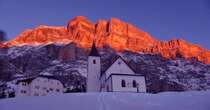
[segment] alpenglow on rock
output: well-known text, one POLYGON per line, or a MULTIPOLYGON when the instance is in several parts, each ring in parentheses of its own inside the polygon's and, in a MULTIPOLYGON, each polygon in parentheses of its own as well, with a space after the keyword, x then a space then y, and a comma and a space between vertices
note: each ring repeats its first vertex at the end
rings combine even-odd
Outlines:
POLYGON ((141 52, 151 54, 159 54, 168 59, 172 59, 178 57, 176 56, 181 56, 186 59, 190 59, 195 58, 199 61, 208 64, 210 63, 210 51, 205 49, 200 46, 189 43, 187 41, 180 39, 176 39, 169 41, 161 41, 154 38, 148 33, 143 31, 140 29, 129 23, 124 22, 116 18, 111 18, 109 21, 105 20, 99 19, 97 23, 92 22, 85 17, 81 16, 77 16, 68 22, 67 27, 57 26, 40 26, 34 29, 29 29, 23 32, 14 39, 3 44, 0 46, 3 47, 19 46, 26 45, 45 45, 51 43, 67 44, 71 42, 75 42, 78 47, 87 48, 91 47, 93 41, 95 40, 97 47, 101 47, 106 45, 109 46, 115 50, 118 51, 128 50, 134 52, 141 52))

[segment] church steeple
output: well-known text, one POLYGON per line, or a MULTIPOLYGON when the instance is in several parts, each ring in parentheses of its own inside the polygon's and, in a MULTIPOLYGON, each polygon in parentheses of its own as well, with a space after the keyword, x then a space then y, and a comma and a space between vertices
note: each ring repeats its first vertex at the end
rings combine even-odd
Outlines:
POLYGON ((100 90, 100 86, 101 84, 99 78, 100 80, 101 68, 101 63, 100 56, 98 52, 94 42, 93 43, 90 53, 88 57, 88 63, 87 74, 88 72, 87 77, 87 92, 99 92, 100 90))
POLYGON ((95 45, 95 42, 93 42, 90 53, 89 52, 89 56, 98 56, 99 57, 100 56, 95 45))

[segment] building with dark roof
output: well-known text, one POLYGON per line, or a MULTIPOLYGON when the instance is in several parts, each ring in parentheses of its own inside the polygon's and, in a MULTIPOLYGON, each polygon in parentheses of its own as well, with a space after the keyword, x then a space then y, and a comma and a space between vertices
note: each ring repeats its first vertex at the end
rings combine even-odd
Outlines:
POLYGON ((16 96, 42 96, 58 94, 62 94, 63 92, 64 87, 61 81, 56 78, 52 75, 39 75, 38 77, 34 77, 21 79, 17 81, 17 85, 16 96))
POLYGON ((112 64, 108 66, 105 70, 101 71, 101 58, 99 53, 94 43, 93 44, 90 53, 88 57, 88 65, 87 72, 88 70, 87 81, 87 92, 139 92, 143 93, 146 92, 146 88, 145 77, 140 74, 137 74, 132 68, 123 58, 119 56, 112 64))

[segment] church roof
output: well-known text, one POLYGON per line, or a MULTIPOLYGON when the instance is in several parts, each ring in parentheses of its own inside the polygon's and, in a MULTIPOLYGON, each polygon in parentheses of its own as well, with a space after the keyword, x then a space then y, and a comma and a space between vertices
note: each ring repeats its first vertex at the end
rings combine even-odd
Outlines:
POLYGON ((94 42, 93 42, 91 50, 89 54, 89 56, 100 56, 98 52, 94 42))
POLYGON ((133 69, 135 68, 133 68, 129 65, 127 61, 124 60, 121 56, 117 56, 114 60, 112 60, 110 65, 105 68, 105 69, 101 71, 101 77, 104 73, 105 74, 106 71, 116 62, 119 58, 122 59, 123 62, 135 73, 137 72, 133 69))

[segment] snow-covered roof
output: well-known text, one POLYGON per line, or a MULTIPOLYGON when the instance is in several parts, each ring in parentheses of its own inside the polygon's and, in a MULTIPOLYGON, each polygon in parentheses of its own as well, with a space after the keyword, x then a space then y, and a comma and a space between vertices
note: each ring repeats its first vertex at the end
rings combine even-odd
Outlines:
POLYGON ((52 76, 54 75, 48 72, 43 72, 41 73, 40 74, 40 75, 47 76, 52 76))
POLYGON ((44 73, 41 73, 41 74, 35 77, 23 78, 22 78, 18 80, 17 79, 17 84, 21 82, 31 83, 33 80, 39 77, 51 79, 60 80, 53 75, 47 72, 44 73))
POLYGON ((35 78, 36 77, 33 77, 29 78, 24 78, 17 80, 17 84, 21 82, 31 83, 35 78))

